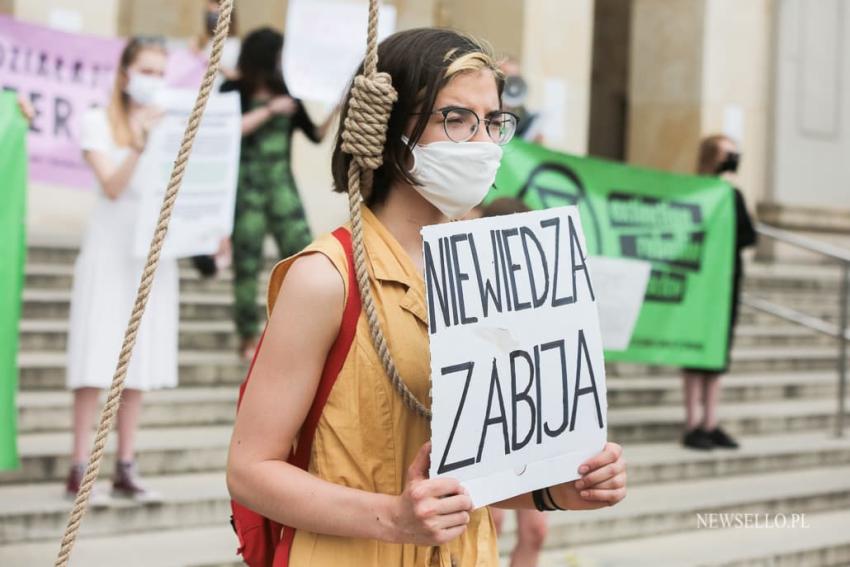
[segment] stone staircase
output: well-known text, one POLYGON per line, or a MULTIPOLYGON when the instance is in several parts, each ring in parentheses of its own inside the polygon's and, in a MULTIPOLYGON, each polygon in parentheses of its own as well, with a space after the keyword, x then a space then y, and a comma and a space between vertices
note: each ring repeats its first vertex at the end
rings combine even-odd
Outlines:
MULTIPOLYGON (((741 314, 730 376, 725 377, 720 421, 743 441, 740 451, 691 452, 677 446, 683 415, 681 385, 674 369, 614 363, 609 367, 609 438, 626 446, 630 490, 626 501, 611 509, 552 515, 542 566, 599 567, 658 565, 850 565, 850 430, 842 440, 832 437, 836 405, 835 341, 745 308, 741 314), (699 522, 723 513, 769 514, 777 522, 783 513, 789 527, 769 529, 722 527, 730 516, 716 516, 719 527, 709 528, 699 522), (790 528, 791 521, 803 521, 807 527, 790 528)), ((138 465, 150 484, 166 497, 160 505, 117 502, 88 512, 72 560, 74 566, 237 566, 236 541, 228 523, 229 506, 223 471, 238 386, 246 371, 235 355, 236 342, 230 318, 229 276, 210 282, 201 281, 190 268, 183 268, 181 285, 180 388, 147 395, 138 442, 138 465)), ((0 474, 0 566, 46 565, 53 560, 70 506, 61 496, 70 445, 70 396, 63 388, 71 268, 76 250, 56 244, 30 246, 21 330, 19 415, 21 470, 0 474)), ((747 289, 821 316, 834 318, 837 311, 837 272, 826 267, 753 264, 748 271, 747 289)), ((515 540, 511 513, 500 547, 507 554, 515 540)), ((101 477, 109 477, 115 457, 110 445, 101 477)))

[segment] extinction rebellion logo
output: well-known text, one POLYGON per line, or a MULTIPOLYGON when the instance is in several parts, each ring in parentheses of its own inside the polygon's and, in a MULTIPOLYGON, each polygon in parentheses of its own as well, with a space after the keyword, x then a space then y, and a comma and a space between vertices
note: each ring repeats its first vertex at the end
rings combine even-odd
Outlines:
POLYGON ((685 298, 687 275, 700 273, 705 237, 702 214, 699 205, 650 197, 638 196, 621 192, 611 192, 606 199, 612 229, 618 236, 622 256, 653 262, 653 268, 646 296, 647 301, 679 303, 685 298))
MULTIPOLYGON (((650 261, 653 266, 645 301, 674 304, 682 302, 686 295, 687 275, 700 273, 706 234, 703 225, 703 215, 699 205, 676 200, 635 195, 624 190, 615 190, 606 196, 606 205, 609 221, 606 233, 616 235, 622 257, 650 261)), ((602 222, 592 200, 587 198, 587 189, 581 177, 570 167, 562 163, 543 162, 530 172, 517 197, 524 200, 530 195, 535 196, 543 208, 570 205, 579 206, 582 213, 582 223, 589 238, 588 246, 590 254, 602 254, 602 222)))

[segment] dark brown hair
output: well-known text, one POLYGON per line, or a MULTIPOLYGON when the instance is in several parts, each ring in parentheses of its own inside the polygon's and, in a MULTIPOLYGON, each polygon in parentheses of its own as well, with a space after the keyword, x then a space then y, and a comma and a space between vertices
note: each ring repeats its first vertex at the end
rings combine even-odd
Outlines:
POLYGON ((240 76, 240 91, 245 99, 251 99, 259 89, 264 88, 269 90, 275 95, 282 95, 288 92, 284 80, 280 64, 280 60, 284 43, 284 36, 280 32, 269 27, 265 27, 256 30, 247 35, 243 40, 237 66, 240 76))
MULTIPOLYGON (((452 30, 429 28, 419 28, 396 33, 382 42, 378 49, 378 70, 389 74, 399 97, 390 115, 383 155, 383 165, 375 171, 372 191, 363 195, 366 205, 372 206, 384 202, 392 184, 400 180, 410 184, 416 184, 405 164, 409 149, 402 139, 407 123, 413 114, 422 111, 427 113, 418 116, 409 140, 410 147, 416 144, 432 117, 426 112, 432 109, 439 92, 457 73, 486 69, 493 70, 500 100, 503 87, 503 78, 489 48, 471 37, 452 30)), ((342 151, 342 126, 337 135, 332 158, 332 170, 335 192, 347 192, 350 156, 342 151)), ((350 101, 350 90, 345 96, 339 123, 344 124, 350 101)), ((356 74, 362 72, 362 63, 356 74)))

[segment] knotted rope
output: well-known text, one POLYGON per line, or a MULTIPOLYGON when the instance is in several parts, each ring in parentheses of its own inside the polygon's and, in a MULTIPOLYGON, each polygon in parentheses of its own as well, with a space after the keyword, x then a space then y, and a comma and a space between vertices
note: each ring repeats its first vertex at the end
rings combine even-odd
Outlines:
POLYGON ((100 420, 87 468, 67 523, 55 565, 57 567, 63 567, 67 565, 103 458, 108 435, 118 411, 127 371, 143 314, 149 296, 175 202, 207 101, 211 93, 218 70, 224 43, 228 33, 234 0, 222 0, 209 63, 185 131, 164 198, 137 294, 133 310, 126 331, 117 366, 100 420))
POLYGON ((348 191, 355 269, 361 300, 367 319, 373 344, 380 358, 383 367, 392 384, 406 405, 417 414, 427 419, 431 419, 431 412, 409 389, 399 374, 382 331, 371 290, 365 256, 361 207, 362 193, 369 194, 372 188, 374 170, 381 166, 389 118, 397 96, 388 73, 377 71, 378 54, 377 49, 378 0, 370 0, 367 42, 367 51, 363 67, 363 73, 355 78, 352 88, 347 115, 344 124, 342 150, 352 157, 348 173, 348 191))

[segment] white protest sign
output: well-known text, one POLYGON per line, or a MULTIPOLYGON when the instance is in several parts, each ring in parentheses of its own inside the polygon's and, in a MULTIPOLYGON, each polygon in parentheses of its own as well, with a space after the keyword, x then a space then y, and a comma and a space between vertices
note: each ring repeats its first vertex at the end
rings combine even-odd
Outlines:
MULTIPOLYGON (((365 56, 368 18, 368 3, 364 0, 357 2, 341 0, 289 0, 283 60, 283 70, 290 93, 297 98, 323 102, 334 105, 339 103, 357 68, 365 56)), ((379 15, 378 34, 379 41, 392 34, 395 28, 396 12, 393 6, 381 6, 379 15)))
POLYGON ((643 304, 644 297, 651 272, 651 263, 640 260, 594 256, 587 259, 593 276, 594 288, 597 297, 601 331, 604 348, 610 350, 626 350, 630 343, 633 331, 643 304))
MULTIPOLYGON (((215 253, 222 238, 228 236, 232 230, 241 143, 241 111, 238 93, 230 93, 210 97, 198 131, 174 209, 162 257, 181 257, 215 253)), ((144 188, 135 238, 135 254, 142 257, 147 253, 171 172, 196 95, 194 91, 171 89, 160 92, 156 104, 165 111, 162 120, 151 133, 144 153, 137 168, 138 180, 144 188)))
POLYGON ((607 436, 607 400, 604 362, 594 288, 586 262, 586 245, 576 207, 562 208, 429 226, 422 229, 429 324, 432 388, 432 432, 431 477, 448 476, 459 479, 468 490, 476 508, 545 486, 575 480, 581 463, 604 448, 607 436))

